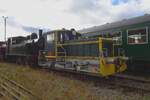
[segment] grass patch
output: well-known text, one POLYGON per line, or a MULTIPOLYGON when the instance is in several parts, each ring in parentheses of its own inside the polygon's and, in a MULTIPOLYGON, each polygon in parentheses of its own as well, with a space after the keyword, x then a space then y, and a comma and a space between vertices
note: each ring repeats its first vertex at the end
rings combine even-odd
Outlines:
POLYGON ((0 63, 0 73, 17 82, 21 84, 25 87, 30 90, 36 95, 38 96, 44 100, 140 100, 144 99, 147 100, 147 97, 143 97, 143 96, 132 93, 128 94, 124 94, 121 90, 113 90, 106 87, 96 87, 91 83, 84 82, 79 80, 72 79, 64 76, 61 76, 57 74, 54 72, 48 72, 42 71, 38 69, 33 69, 27 66, 22 66, 14 64, 2 63, 0 63), (134 96, 136 97, 129 97, 131 96, 135 95, 134 96))

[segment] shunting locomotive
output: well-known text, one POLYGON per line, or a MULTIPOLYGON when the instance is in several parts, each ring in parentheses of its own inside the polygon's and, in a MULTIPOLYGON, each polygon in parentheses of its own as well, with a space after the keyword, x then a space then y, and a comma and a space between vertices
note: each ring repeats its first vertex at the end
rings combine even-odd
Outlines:
POLYGON ((126 62, 123 56, 115 57, 114 55, 113 40, 109 38, 82 38, 80 34, 75 31, 74 29, 70 30, 67 30, 63 29, 61 30, 56 30, 48 32, 43 34, 42 38, 44 43, 41 43, 43 48, 39 50, 38 63, 38 65, 45 67, 48 67, 52 69, 56 69, 61 70, 61 69, 66 70, 76 71, 81 72, 90 73, 99 75, 104 76, 112 75, 113 74, 124 71, 126 68, 126 62))

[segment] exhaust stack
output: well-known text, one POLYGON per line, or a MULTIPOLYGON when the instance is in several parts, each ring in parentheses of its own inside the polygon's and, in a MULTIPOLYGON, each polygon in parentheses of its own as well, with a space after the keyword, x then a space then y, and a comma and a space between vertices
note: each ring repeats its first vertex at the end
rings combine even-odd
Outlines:
POLYGON ((41 29, 39 29, 39 38, 43 37, 42 36, 43 30, 41 29))

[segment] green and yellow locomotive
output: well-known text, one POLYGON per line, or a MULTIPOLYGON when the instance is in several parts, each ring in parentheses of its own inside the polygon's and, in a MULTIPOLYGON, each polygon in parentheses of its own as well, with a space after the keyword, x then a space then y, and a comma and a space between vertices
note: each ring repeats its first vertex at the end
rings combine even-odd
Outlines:
POLYGON ((113 45, 114 41, 110 38, 84 38, 78 33, 73 29, 71 30, 67 30, 64 29, 60 30, 56 30, 45 33, 43 35, 41 39, 38 40, 42 42, 38 42, 40 48, 39 51, 38 61, 38 65, 52 69, 62 70, 73 71, 83 72, 102 76, 106 76, 114 74, 120 72, 124 71, 126 68, 126 61, 124 56, 114 56, 114 49, 113 45))

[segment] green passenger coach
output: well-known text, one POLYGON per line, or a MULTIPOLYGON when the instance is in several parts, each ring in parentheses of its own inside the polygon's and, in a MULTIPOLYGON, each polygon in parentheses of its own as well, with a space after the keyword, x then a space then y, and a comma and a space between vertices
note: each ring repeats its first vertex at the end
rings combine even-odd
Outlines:
POLYGON ((111 23, 109 23, 99 26, 97 26, 85 29, 79 31, 80 33, 84 33, 83 36, 88 37, 95 37, 99 36, 104 37, 109 37, 113 38, 116 41, 114 45, 115 53, 115 55, 119 56, 124 55, 128 57, 128 67, 133 69, 138 68, 145 70, 150 67, 150 16, 149 14, 145 14, 144 16, 137 17, 130 19, 124 19, 124 20, 111 23))

